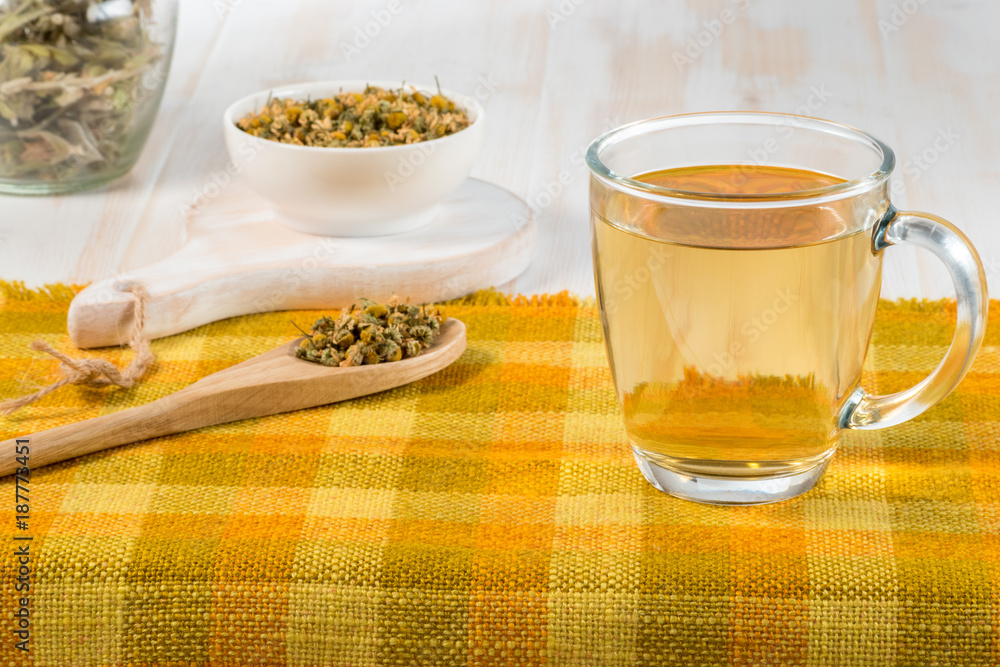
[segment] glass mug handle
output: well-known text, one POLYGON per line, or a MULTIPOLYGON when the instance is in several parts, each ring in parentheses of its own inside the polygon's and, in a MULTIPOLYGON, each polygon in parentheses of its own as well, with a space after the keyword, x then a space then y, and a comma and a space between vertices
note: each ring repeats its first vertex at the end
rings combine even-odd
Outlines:
POLYGON ((958 384, 968 371, 980 347, 986 329, 988 296, 985 273, 978 254, 966 236, 952 224, 939 217, 921 212, 898 212, 892 205, 876 227, 873 237, 873 248, 877 252, 891 245, 914 245, 931 251, 946 265, 954 282, 957 305, 957 325, 952 342, 943 359, 925 379, 910 389, 887 395, 870 395, 860 385, 850 397, 840 413, 840 428, 877 429, 897 425, 918 416, 947 396, 958 384))

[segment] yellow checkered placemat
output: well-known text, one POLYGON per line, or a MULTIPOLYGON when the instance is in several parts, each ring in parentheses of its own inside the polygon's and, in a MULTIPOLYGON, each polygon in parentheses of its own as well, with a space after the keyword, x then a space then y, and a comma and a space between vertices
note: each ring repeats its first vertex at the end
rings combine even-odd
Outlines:
MULTIPOLYGON (((892 430, 848 433, 819 487, 800 498, 774 505, 742 508, 697 505, 658 493, 643 480, 626 446, 594 308, 564 296, 515 303, 496 296, 445 309, 468 325, 469 349, 454 366, 412 385, 345 403, 203 429, 94 454, 31 472, 29 529, 17 530, 14 478, 0 479, 1 601, 0 664, 44 665, 754 665, 986 665, 1000 662, 1000 377, 996 307, 982 352, 970 374, 951 397, 918 419, 892 430), (16 650, 20 595, 15 588, 23 575, 29 582, 29 652, 16 650), (14 551, 32 537, 27 575, 14 551)), ((150 401, 292 338, 317 312, 270 313, 224 321, 152 343, 158 361, 138 387, 127 390, 64 389, 0 422, 0 438, 10 438, 150 401)), ((937 364, 953 331, 954 303, 881 302, 865 383, 870 392, 911 386, 937 364)), ((51 380, 57 363, 27 348, 35 338, 71 350, 64 328, 69 288, 32 293, 9 287, 0 314, 0 397, 15 396, 51 380)), ((123 365, 130 352, 110 352, 123 365)))

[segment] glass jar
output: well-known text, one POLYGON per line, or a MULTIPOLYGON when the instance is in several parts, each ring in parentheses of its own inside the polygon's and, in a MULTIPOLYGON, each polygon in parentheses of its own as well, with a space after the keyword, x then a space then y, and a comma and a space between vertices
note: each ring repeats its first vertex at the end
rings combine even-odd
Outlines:
POLYGON ((12 194, 55 194, 81 190, 102 185, 128 172, 134 165, 149 134, 163 94, 173 49, 177 20, 177 0, 0 0, 0 192, 12 194))

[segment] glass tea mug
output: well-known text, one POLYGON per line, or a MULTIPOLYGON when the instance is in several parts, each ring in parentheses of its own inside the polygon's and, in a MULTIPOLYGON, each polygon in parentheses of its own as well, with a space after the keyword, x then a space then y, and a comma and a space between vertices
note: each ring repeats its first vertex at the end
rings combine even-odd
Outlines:
POLYGON ((718 112, 665 117, 629 124, 602 135, 589 147, 591 225, 596 285, 608 357, 633 454, 643 475, 655 488, 685 499, 716 504, 758 504, 791 498, 814 487, 836 449, 842 429, 883 429, 914 418, 947 396, 967 372, 984 338, 988 301, 985 276, 979 257, 964 234, 948 222, 930 214, 897 211, 890 202, 888 185, 895 159, 890 147, 864 132, 832 122, 783 114, 718 112), (944 262, 953 277, 957 300, 957 329, 945 357, 925 379, 907 391, 881 396, 868 394, 860 384, 880 290, 883 252, 890 246, 906 244, 928 249, 944 262), (751 192, 744 185, 772 167, 821 179, 797 189, 751 192), (648 175, 680 169, 691 176, 686 187, 669 186, 648 175))

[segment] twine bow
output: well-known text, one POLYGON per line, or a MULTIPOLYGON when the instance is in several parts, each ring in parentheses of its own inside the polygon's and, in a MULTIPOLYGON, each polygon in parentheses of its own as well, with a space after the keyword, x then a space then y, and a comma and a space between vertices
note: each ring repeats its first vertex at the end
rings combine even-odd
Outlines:
POLYGON ((129 366, 121 370, 109 361, 102 359, 76 359, 58 351, 43 341, 35 341, 30 344, 33 349, 47 353, 61 362, 59 368, 62 377, 55 382, 31 394, 0 403, 0 413, 7 415, 42 398, 66 385, 74 384, 95 388, 99 388, 111 385, 127 388, 134 386, 155 358, 143 333, 145 323, 148 294, 142 285, 132 283, 117 286, 119 290, 131 292, 135 298, 132 328, 128 343, 136 355, 129 366))

